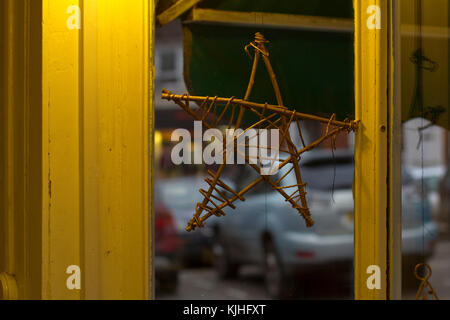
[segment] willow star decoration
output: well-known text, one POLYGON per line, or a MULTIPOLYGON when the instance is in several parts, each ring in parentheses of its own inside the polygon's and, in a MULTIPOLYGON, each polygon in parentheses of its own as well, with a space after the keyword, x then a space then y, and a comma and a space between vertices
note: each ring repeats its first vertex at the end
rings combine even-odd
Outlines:
MULTIPOLYGON (((313 149, 328 139, 332 139, 332 146, 335 147, 335 138, 338 133, 355 131, 358 126, 358 121, 345 120, 341 121, 336 120, 334 114, 329 118, 323 118, 318 116, 301 113, 284 106, 280 89, 269 58, 269 53, 266 47, 267 41, 261 33, 256 33, 255 40, 243 48, 253 61, 253 65, 248 86, 244 98, 240 99, 233 97, 227 98, 219 97, 191 96, 189 94, 177 95, 163 89, 162 98, 175 103, 196 120, 201 121, 203 126, 209 129, 218 128, 226 114, 231 114, 228 118, 228 129, 242 127, 245 111, 254 114, 259 120, 247 127, 241 134, 245 133, 254 128, 273 129, 280 130, 280 143, 275 146, 263 147, 277 154, 281 153, 286 155, 286 159, 268 159, 261 156, 262 152, 257 152, 257 156, 242 154, 242 140, 237 136, 232 139, 232 149, 242 156, 247 164, 257 172, 259 177, 240 191, 234 190, 220 178, 228 161, 225 161, 229 147, 225 148, 222 155, 224 160, 215 172, 209 170, 205 180, 209 186, 208 190, 200 189, 199 191, 203 197, 203 201, 196 204, 193 217, 187 224, 186 230, 191 231, 199 227, 203 227, 207 219, 213 216, 219 217, 225 215, 223 209, 227 207, 235 209, 236 200, 245 201, 244 195, 261 183, 267 183, 275 190, 279 192, 283 197, 304 219, 307 227, 312 227, 314 223, 307 203, 306 194, 307 183, 302 178, 299 162, 302 154, 313 149), (270 78, 278 105, 263 104, 249 101, 255 81, 256 73, 261 58, 270 78), (305 145, 300 122, 303 120, 311 120, 327 124, 327 129, 323 136, 309 145, 305 145), (269 171, 275 172, 284 168, 284 175, 276 180, 270 175, 262 174, 263 169, 267 173, 267 162, 271 166, 269 171), (302 143, 301 147, 297 147, 293 142, 291 135, 291 126, 297 130, 302 143), (285 184, 289 175, 295 175, 294 184, 285 184), (192 107, 192 102, 198 103, 198 107, 192 107)), ((250 147, 245 142, 243 147, 250 147)), ((259 149, 264 148, 258 145, 259 149)))

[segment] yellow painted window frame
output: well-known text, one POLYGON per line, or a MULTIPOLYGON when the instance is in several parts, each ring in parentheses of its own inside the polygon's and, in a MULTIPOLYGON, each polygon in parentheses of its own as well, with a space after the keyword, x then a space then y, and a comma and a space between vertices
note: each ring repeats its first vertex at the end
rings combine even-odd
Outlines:
POLYGON ((1 51, 1 100, 0 171, 2 179, 0 186, 0 284, 5 299, 147 299, 153 297, 152 243, 150 231, 152 227, 153 99, 153 53, 155 1, 143 0, 128 1, 92 0, 6 0, 1 2, 2 44, 1 51), (72 265, 80 266, 81 273, 81 290, 67 288, 67 268, 72 265), (75 5, 81 8, 81 29, 67 28, 67 20, 73 13, 67 9, 75 5))
POLYGON ((150 289, 149 269, 152 264, 150 235, 152 144, 152 63, 154 2, 146 0, 124 1, 96 0, 43 0, 43 70, 42 74, 43 152, 43 255, 42 296, 47 299, 147 299, 151 294, 150 289), (65 269, 72 264, 79 264, 83 273, 81 290, 67 290, 65 269), (82 13, 80 30, 67 28, 67 7, 78 4, 82 13))
POLYGON ((401 147, 401 127, 400 72, 399 10, 398 1, 388 0, 354 0, 355 16, 355 84, 356 118, 362 122, 356 134, 355 145, 355 257, 354 261, 355 283, 355 298, 376 300, 383 299, 401 299, 401 147), (368 268, 375 265, 381 269, 381 289, 370 289, 366 282, 371 273, 368 268), (367 9, 375 4, 380 9, 381 29, 368 28, 368 20, 373 12, 367 9))
POLYGON ((41 52, 40 47, 41 23, 41 8, 36 0, 6 0, 1 2, 0 14, 2 26, 0 62, 1 66, 0 81, 0 226, 0 290, 3 294, 3 299, 39 299, 41 295, 41 225, 41 163, 41 85, 41 52))

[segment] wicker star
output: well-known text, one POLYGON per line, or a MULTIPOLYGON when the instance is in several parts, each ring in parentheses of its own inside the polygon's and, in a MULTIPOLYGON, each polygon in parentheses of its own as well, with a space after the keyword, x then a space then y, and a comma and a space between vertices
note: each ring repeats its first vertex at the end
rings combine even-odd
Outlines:
MULTIPOLYGON (((234 190, 220 179, 226 164, 221 164, 216 172, 208 171, 208 175, 205 179, 209 186, 208 190, 200 189, 203 198, 202 202, 197 203, 193 217, 187 224, 186 230, 191 231, 198 227, 203 227, 206 220, 212 216, 225 216, 223 209, 227 207, 234 209, 236 200, 245 201, 244 195, 264 181, 280 193, 284 198, 304 218, 307 228, 314 225, 306 199, 306 184, 302 180, 299 161, 302 154, 313 149, 326 140, 331 138, 333 142, 337 134, 344 131, 356 131, 358 121, 336 121, 334 115, 329 119, 301 113, 284 106, 278 83, 269 58, 269 53, 264 45, 268 42, 261 33, 256 33, 255 40, 246 46, 245 51, 253 60, 253 65, 247 90, 244 99, 213 97, 215 98, 175 94, 163 89, 162 98, 174 102, 197 121, 202 121, 203 126, 209 129, 218 127, 227 112, 231 112, 228 128, 240 128, 245 111, 256 115, 260 120, 250 126, 247 130, 251 128, 278 129, 281 135, 280 140, 280 146, 284 146, 286 150, 275 150, 286 152, 287 158, 271 163, 277 171, 287 166, 287 171, 282 177, 276 180, 271 176, 261 174, 263 159, 255 162, 248 155, 244 155, 246 164, 253 168, 261 176, 240 191, 234 190), (250 96, 254 85, 257 68, 261 57, 270 77, 278 105, 261 104, 249 101, 250 96), (326 132, 321 138, 309 145, 304 143, 301 127, 299 121, 308 119, 328 124, 326 132), (295 121, 296 126, 303 145, 300 149, 293 143, 289 129, 295 121), (284 186, 283 181, 291 174, 295 175, 296 184, 284 186), (199 104, 199 108, 195 109, 190 106, 190 102, 195 102, 199 104), (253 58, 248 49, 254 49, 253 58)), ((238 139, 233 139, 234 147, 238 151, 238 139)), ((223 157, 227 156, 225 150, 223 157)))

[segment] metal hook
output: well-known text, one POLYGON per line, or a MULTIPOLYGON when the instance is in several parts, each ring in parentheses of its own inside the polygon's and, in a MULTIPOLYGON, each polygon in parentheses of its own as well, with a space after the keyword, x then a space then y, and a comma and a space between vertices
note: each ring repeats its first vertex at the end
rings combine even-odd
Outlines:
POLYGON ((432 286, 428 280, 429 280, 432 274, 432 270, 430 266, 429 265, 425 263, 420 263, 422 264, 417 264, 415 268, 414 273, 417 279, 421 281, 421 283, 417 292, 416 296, 416 300, 420 300, 419 299, 422 294, 422 300, 427 300, 427 294, 432 296, 435 300, 439 300, 438 296, 437 295, 432 286), (424 267, 427 271, 426 275, 423 277, 419 275, 419 268, 424 267), (423 292, 424 289, 427 289, 427 292, 423 292))

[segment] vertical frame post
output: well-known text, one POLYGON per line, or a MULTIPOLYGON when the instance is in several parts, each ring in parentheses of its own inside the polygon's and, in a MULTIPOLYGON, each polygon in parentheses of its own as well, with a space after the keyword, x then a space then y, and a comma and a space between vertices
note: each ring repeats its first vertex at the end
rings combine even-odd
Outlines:
POLYGON ((122 0, 42 0, 43 11, 42 106, 42 198, 42 299, 147 299, 149 295, 149 231, 151 146, 151 82, 150 45, 154 6, 153 1, 143 0, 130 1, 122 0), (77 265, 81 272, 81 289, 67 287, 67 267, 77 265))
POLYGON ((355 298, 360 300, 401 299, 401 294, 401 128, 399 82, 399 64, 398 1, 386 0, 355 0, 355 80, 356 118, 362 121, 355 140, 355 292, 355 298))
POLYGON ((0 3, 1 29, 0 62, 2 71, 0 77, 0 230, 0 292, 3 288, 3 299, 39 299, 41 291, 41 198, 41 65, 42 58, 41 45, 41 1, 23 0, 5 0, 0 3))
POLYGON ((155 2, 150 0, 5 0, 0 3, 1 29, 0 63, 3 71, 0 76, 0 150, 2 154, 0 161, 0 294, 9 299, 146 299, 151 295, 149 275, 152 242, 150 238, 151 184, 153 120, 153 33, 155 2), (80 270, 81 287, 67 286, 74 266, 80 270))

